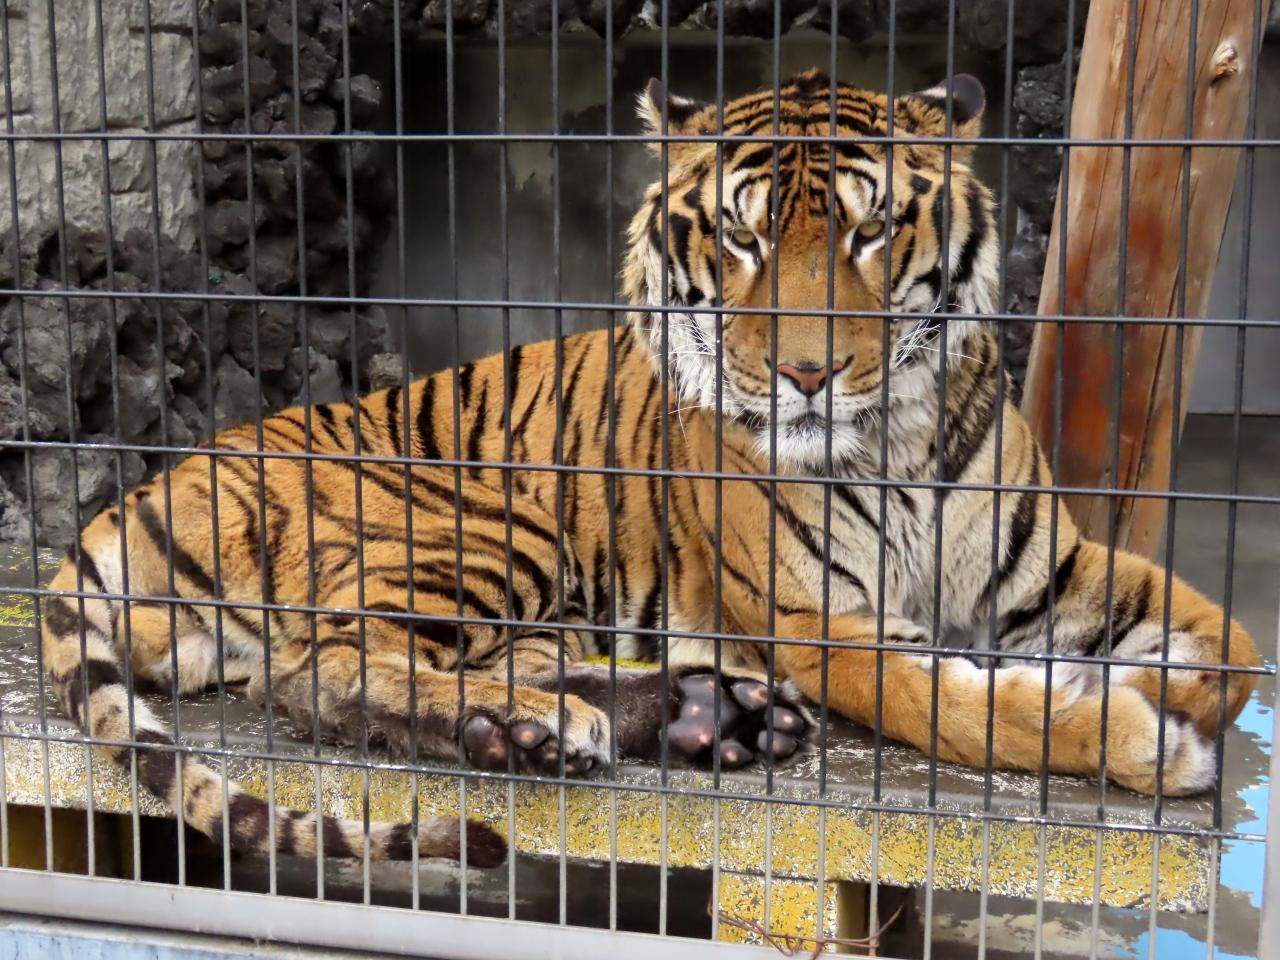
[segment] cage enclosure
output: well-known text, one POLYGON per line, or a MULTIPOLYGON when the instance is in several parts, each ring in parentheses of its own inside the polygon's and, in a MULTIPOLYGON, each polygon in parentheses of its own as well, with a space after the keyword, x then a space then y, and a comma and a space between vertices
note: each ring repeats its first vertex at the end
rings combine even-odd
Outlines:
POLYGON ((20 913, 164 930, 423 956, 650 956, 655 948, 732 955, 1267 957, 1280 946, 1267 818, 1274 729, 1280 458, 1280 282, 1271 268, 1280 177, 1280 52, 1270 0, 1114 0, 573 2, 510 0, 0 0, 5 132, 0 159, 0 908, 20 913))

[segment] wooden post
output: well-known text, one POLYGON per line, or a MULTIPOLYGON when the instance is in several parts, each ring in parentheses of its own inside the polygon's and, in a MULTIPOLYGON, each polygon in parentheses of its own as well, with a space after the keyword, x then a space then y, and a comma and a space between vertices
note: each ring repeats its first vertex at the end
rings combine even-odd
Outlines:
MULTIPOLYGON (((1177 317, 1179 305, 1184 150, 1178 146, 1131 148, 1125 277, 1120 274, 1123 147, 1070 147, 1064 287, 1058 285, 1062 189, 1049 243, 1039 305, 1040 315, 1177 317)), ((1175 326, 1131 325, 1124 327, 1119 459, 1113 474, 1116 335, 1115 324, 1063 324, 1061 457, 1055 479, 1065 486, 1168 490, 1173 417, 1182 425, 1202 327, 1186 326, 1181 372, 1175 363, 1175 326), (1181 409, 1174 410, 1174 383, 1182 376, 1181 409)), ((1132 87, 1132 134, 1135 139, 1186 139, 1186 96, 1190 15, 1186 0, 1137 0, 1137 22, 1130 23, 1131 0, 1092 0, 1069 124, 1072 138, 1124 138, 1131 30, 1136 27, 1136 65, 1132 87)), ((1256 50, 1262 39, 1253 32, 1254 0, 1202 0, 1199 6, 1191 138, 1226 140, 1244 134, 1256 50)), ((1190 207, 1186 253, 1185 317, 1204 317, 1241 153, 1238 147, 1194 147, 1190 154, 1190 207)), ((1053 448, 1059 325, 1040 322, 1033 340, 1022 409, 1048 452, 1053 448)), ((1116 545, 1148 555, 1156 552, 1167 507, 1163 499, 1129 498, 1117 502, 1116 545)), ((1107 497, 1064 496, 1065 505, 1087 537, 1107 541, 1107 497)), ((1262 24, 1271 0, 1263 0, 1262 24)))

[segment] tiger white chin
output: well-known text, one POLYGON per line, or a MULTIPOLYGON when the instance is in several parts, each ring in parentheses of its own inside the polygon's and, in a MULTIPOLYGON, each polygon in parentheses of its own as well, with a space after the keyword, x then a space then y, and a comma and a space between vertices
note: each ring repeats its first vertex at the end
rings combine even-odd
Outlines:
POLYGON ((756 445, 758 453, 767 460, 775 449, 779 469, 810 473, 826 473, 828 463, 836 467, 858 458, 867 452, 867 433, 853 422, 835 422, 829 426, 825 418, 810 413, 791 420, 779 423, 776 430, 776 446, 774 439, 774 430, 768 425, 756 431, 756 445))

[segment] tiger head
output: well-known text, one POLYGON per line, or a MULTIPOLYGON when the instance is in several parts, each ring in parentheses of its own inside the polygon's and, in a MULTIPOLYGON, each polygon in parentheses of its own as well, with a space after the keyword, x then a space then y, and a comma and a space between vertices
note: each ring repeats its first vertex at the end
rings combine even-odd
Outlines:
MULTIPOLYGON (((835 85, 835 130, 831 129, 832 93, 829 78, 813 70, 788 81, 777 94, 777 140, 773 89, 724 103, 723 133, 745 139, 734 142, 667 142, 665 176, 650 187, 631 225, 623 285, 631 305, 674 308, 633 313, 633 321, 659 364, 664 352, 679 405, 715 411, 718 380, 720 413, 753 429, 764 452, 775 429, 779 465, 816 470, 826 463, 829 402, 832 458, 837 464, 867 453, 867 433, 880 418, 887 343, 890 404, 915 403, 933 389, 940 359, 939 313, 992 313, 997 299, 998 247, 991 194, 970 169, 971 144, 952 144, 948 174, 946 147, 919 140, 945 135, 948 97, 953 138, 977 137, 985 102, 981 84, 969 75, 892 101, 893 135, 916 141, 887 148, 887 98, 842 84, 835 85), (828 318, 829 309, 880 315, 828 318), (828 142, 835 137, 835 176, 830 178, 828 142), (722 341, 723 373, 717 375, 717 325, 722 341)), ((655 80, 639 97, 639 115, 651 134, 675 136, 716 135, 717 107, 671 95, 655 80)), ((958 355, 977 322, 960 319, 947 321, 948 355, 958 355)))

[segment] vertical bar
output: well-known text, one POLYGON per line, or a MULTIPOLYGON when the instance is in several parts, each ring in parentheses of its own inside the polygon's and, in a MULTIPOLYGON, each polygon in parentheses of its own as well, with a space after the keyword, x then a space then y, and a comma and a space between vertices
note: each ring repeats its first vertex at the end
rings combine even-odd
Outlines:
MULTIPOLYGON (((199 223, 197 245, 200 264, 200 294, 209 294, 209 273, 207 207, 204 179, 205 167, 203 143, 195 145, 197 206, 199 223)), ((212 350, 212 324, 209 301, 203 300, 201 304, 208 438, 216 436, 214 369, 212 350)), ((219 508, 218 504, 217 457, 209 456, 210 518, 212 542, 214 596, 222 596, 219 508)), ((224 611, 220 606, 213 609, 215 644, 218 662, 219 747, 226 748, 224 649, 224 611)), ((195 94, 197 117, 204 118, 201 48, 201 21, 199 0, 194 0, 192 7, 193 86, 195 94)), ((274 814, 269 822, 268 891, 275 894, 277 880, 274 814)), ((135 879, 140 879, 140 840, 138 836, 136 783, 131 783, 134 790, 134 843, 135 879)), ((267 753, 273 752, 273 716, 268 695, 265 715, 267 753)), ((230 889, 229 835, 224 834, 224 889, 230 889)), ((123 534, 125 519, 122 488, 119 512, 122 532, 121 562, 124 566, 127 556, 123 534)), ((270 802, 274 802, 274 762, 267 763, 268 791, 270 802)), ((128 606, 125 602, 126 659, 130 657, 128 606)), ((269 652, 265 664, 266 689, 270 691, 269 652)), ((222 785, 224 796, 228 789, 227 776, 224 763, 222 774, 222 785)), ((136 753, 132 763, 131 780, 136 781, 136 753)), ((124 594, 129 594, 126 566, 124 594)))
MULTIPOLYGON (((303 167, 303 143, 298 141, 293 144, 295 190, 295 222, 297 226, 299 295, 305 299, 308 292, 305 221, 305 197, 303 167)), ((314 608, 317 600, 315 549, 314 473, 313 462, 308 455, 303 461, 306 534, 307 542, 307 603, 314 608)), ((313 446, 312 404, 310 378, 310 335, 307 305, 304 301, 298 307, 301 338, 302 364, 302 403, 304 452, 311 455, 313 446)), ((318 664, 318 640, 316 618, 312 613, 308 618, 308 662, 311 686, 312 756, 319 759, 321 752, 318 664)), ((299 0, 291 0, 291 77, 293 96, 293 134, 298 137, 302 132, 301 119, 302 113, 299 20, 299 0)), ((317 816, 315 866, 316 897, 323 901, 325 888, 322 826, 317 816)), ((270 661, 264 663, 264 694, 267 705, 268 737, 271 733, 270 721, 273 714, 272 675, 270 661)), ((312 764, 314 811, 323 811, 322 776, 320 764, 312 764)), ((268 786, 270 802, 274 808, 274 779, 271 775, 268 786)))
MULTIPOLYGON (((932 644, 940 645, 942 632, 942 579, 945 488, 945 466, 948 363, 948 314, 950 310, 951 177, 952 147, 949 140, 943 144, 943 173, 940 236, 940 290, 937 320, 938 354, 936 449, 934 504, 933 604, 932 644)), ((931 810, 937 806, 938 725, 940 673, 940 655, 934 654, 931 659, 930 709, 931 713, 928 790, 928 805, 931 810)), ((936 817, 929 817, 928 824, 924 924, 924 960, 928 960, 932 955, 934 873, 936 852, 936 817)), ((949 92, 955 64, 956 0, 949 0, 946 39, 946 81, 949 92)), ((944 107, 944 137, 951 138, 953 131, 954 98, 948 92, 944 107)))
MULTIPOLYGON (((835 212, 838 200, 836 189, 836 172, 838 160, 838 45, 839 5, 833 0, 830 5, 829 45, 828 138, 825 147, 828 167, 827 188, 827 250, 825 303, 828 310, 835 308, 835 282, 837 226, 835 212)), ((818 797, 826 799, 828 766, 827 741, 828 727, 829 651, 831 603, 830 586, 832 504, 832 485, 823 484, 823 536, 820 637, 825 644, 821 647, 818 738, 819 760, 818 797)), ((827 386, 825 403, 826 433, 824 440, 824 464, 826 476, 834 476, 833 449, 835 379, 834 366, 834 340, 835 318, 829 315, 826 320, 825 369, 832 372, 827 386)), ((825 934, 826 878, 825 804, 818 807, 818 834, 815 939, 820 944, 825 934)), ((892 263, 892 229, 887 227, 884 256, 886 264, 892 263)), ((868 924, 869 932, 875 924, 868 924)))
MULTIPOLYGON (((499 143, 499 192, 500 242, 502 262, 501 279, 501 315, 504 374, 509 377, 510 337, 510 255, 508 196, 508 159, 507 142, 502 139, 499 143)), ((507 84, 506 67, 505 0, 498 0, 497 89, 497 114, 499 135, 507 133, 507 84)), ((512 530, 512 495, 509 470, 504 475, 504 519, 507 584, 505 594, 505 618, 513 619, 514 601, 512 590, 513 551, 512 530)), ((513 710, 514 680, 514 629, 508 625, 505 631, 507 672, 508 710, 513 710)), ((508 857, 508 916, 514 920, 516 907, 516 857, 508 857)), ((516 837, 515 785, 513 780, 507 780, 507 793, 509 837, 516 837)), ((459 586, 461 591, 461 516, 459 512, 458 562, 459 586)), ((508 774, 516 772, 514 752, 508 751, 508 774)), ((557 377, 559 377, 561 344, 557 344, 557 377)), ((462 685, 462 660, 459 656, 459 681, 462 685)), ((461 489, 458 485, 458 509, 461 510, 461 489)), ((562 589, 558 589, 557 600, 562 596, 562 589)), ((506 420, 509 426, 511 418, 507 415, 506 420)))
MULTIPOLYGON (((266 502, 265 459, 256 460, 257 530, 260 599, 273 596, 269 579, 272 567, 266 544, 267 519, 266 502)), ((255 179, 253 142, 245 140, 246 200, 250 228, 247 239, 248 277, 252 291, 258 293, 256 244, 255 179)), ((251 347, 255 388, 255 441, 259 452, 265 449, 262 421, 264 417, 260 346, 260 326, 256 319, 262 306, 256 301, 248 306, 256 318, 251 326, 251 347)), ((249 72, 249 25, 248 0, 240 0, 241 34, 241 62, 247 66, 242 73, 243 120, 246 130, 252 130, 252 101, 249 72)), ((271 623, 269 613, 264 610, 261 614, 264 671, 269 673, 271 658, 271 623)), ((222 766, 222 824, 230 824, 228 778, 225 762, 222 766)), ((274 790, 269 793, 268 832, 272 848, 269 861, 274 865, 275 853, 274 790)), ((230 887, 230 831, 223 829, 223 857, 226 887, 230 887)), ((225 682, 221 647, 218 662, 220 713, 225 709, 225 682)), ((272 713, 267 709, 268 743, 274 743, 271 728, 272 713)), ((274 765, 270 763, 268 777, 274 782, 274 765)), ((220 567, 219 552, 215 546, 214 563, 220 567)))
MULTIPOLYGON (((115 293, 114 231, 109 146, 105 139, 100 142, 100 161, 102 165, 101 189, 105 240, 105 262, 107 289, 115 293)), ((136 739, 131 617, 130 603, 126 599, 122 604, 123 673, 127 695, 127 727, 129 741, 136 739)), ((102 1, 96 0, 94 12, 96 37, 98 49, 97 63, 99 126, 101 132, 106 133, 108 118, 105 66, 105 31, 102 1)), ((115 456, 116 504, 121 535, 120 557, 123 595, 129 595, 129 576, 125 529, 127 525, 124 508, 125 486, 122 454, 118 449, 115 456)), ((141 878, 140 857, 137 764, 137 750, 129 750, 129 771, 134 877, 141 878)), ((120 430, 118 343, 114 336, 108 339, 113 434, 116 444, 124 442, 120 430)), ((107 305, 111 330, 118 329, 118 313, 116 299, 108 298, 107 305)), ((92 801, 92 773, 90 769, 88 778, 90 797, 92 801)), ((90 868, 94 867, 94 858, 90 857, 90 868)))
MULTIPOLYGON (((1241 261, 1238 291, 1237 315, 1242 320, 1247 318, 1249 310, 1248 291, 1250 281, 1255 161, 1255 147, 1245 148, 1244 189, 1242 206, 1241 261)), ((1230 490, 1233 495, 1239 492, 1241 460, 1241 430, 1247 326, 1236 327, 1235 368, 1232 417, 1232 456, 1230 490)), ((1229 661, 1231 611, 1233 606, 1236 529, 1238 518, 1238 503, 1233 499, 1227 503, 1227 537, 1224 579, 1221 663, 1229 661)), ((1249 44, 1251 55, 1248 75, 1252 78, 1248 103, 1245 136, 1251 140, 1256 136, 1258 98, 1260 83, 1258 74, 1263 40, 1263 0, 1255 0, 1249 44)), ((1216 770, 1212 827, 1221 830, 1223 814, 1223 778, 1226 727, 1227 675, 1220 672, 1218 686, 1218 731, 1215 740, 1216 770)), ((1275 895, 1277 886, 1272 880, 1276 869, 1274 852, 1280 833, 1275 828, 1280 802, 1273 795, 1270 806, 1266 862, 1265 890, 1275 895)), ((1275 926, 1275 908, 1269 909, 1264 898, 1260 940, 1270 941, 1265 948, 1260 942, 1259 957, 1266 957, 1280 947, 1280 939, 1267 929, 1275 926)), ((1214 950, 1217 888, 1216 884, 1210 886, 1207 950, 1214 950)), ((1278 782, 1275 778, 1277 739, 1273 734, 1271 745, 1272 787, 1278 782)), ((1212 844, 1216 858, 1222 843, 1215 838, 1212 844)))
MULTIPOLYGON (((450 139, 446 140, 448 195, 448 245, 452 283, 456 295, 459 287, 459 263, 457 243, 457 191, 455 142, 450 139)), ((460 310, 454 306, 452 313, 455 351, 452 382, 453 430, 452 458, 457 462, 461 457, 461 393, 460 389, 462 348, 460 310)), ((447 4, 445 10, 446 82, 446 131, 450 138, 455 132, 456 60, 454 37, 453 4, 447 4)), ((460 619, 464 613, 462 552, 462 471, 460 465, 453 468, 455 540, 455 609, 460 619)), ((466 695, 464 673, 466 644, 463 625, 460 620, 455 627, 459 716, 466 716, 466 695)), ((512 607, 511 589, 512 573, 510 508, 505 510, 506 598, 505 615, 510 618, 512 607)), ((500 146, 500 184, 504 278, 506 261, 505 148, 500 146)), ((459 886, 459 909, 465 916, 468 908, 467 865, 463 843, 462 877, 459 886)), ((459 818, 462 832, 466 831, 466 778, 459 778, 459 818)), ((499 70, 504 56, 502 43, 504 14, 499 0, 499 70)), ((514 866, 509 864, 509 909, 514 912, 514 866)), ((509 826, 514 823, 509 811, 513 796, 508 786, 509 826)), ((514 829, 509 829, 509 835, 514 839, 514 829)), ((501 96, 498 115, 502 116, 501 96)))
MULTIPOLYGON (((1066 244, 1068 240, 1071 148, 1070 123, 1074 86, 1075 0, 1068 0, 1065 34, 1063 117, 1064 133, 1067 143, 1062 152, 1062 168, 1060 176, 1059 229, 1062 241, 1058 250, 1058 315, 1065 313, 1066 244)), ((1062 439, 1065 324, 1060 319, 1055 326, 1057 349, 1054 382, 1052 440, 1050 455, 1052 478, 1060 477, 1062 439)), ((1050 537, 1046 563, 1047 609, 1054 609, 1057 601, 1056 564, 1060 502, 1057 492, 1050 495, 1050 537)), ((1105 823, 1105 769, 1108 668, 1104 661, 1102 683, 1100 785, 1098 823, 1105 823)), ((1037 867, 1037 909, 1035 951, 1038 958, 1042 948, 1044 855, 1044 829, 1042 825, 1038 830, 1037 867)), ((1048 767, 1048 717, 1052 660, 1046 664, 1042 767, 1048 767)), ((1094 902, 1096 908, 1101 877, 1101 858, 1103 833, 1101 827, 1097 835, 1094 902)), ((1051 656, 1053 651, 1055 618, 1051 616, 1046 621, 1046 654, 1051 656)), ((1039 788, 1040 808, 1043 814, 1047 801, 1047 769, 1039 788)))
MULTIPOLYGON (((617 405, 616 400, 617 354, 616 310, 606 310, 609 333, 607 348, 606 391, 607 420, 605 466, 611 468, 616 466, 617 405)), ((617 483, 615 474, 609 473, 605 476, 608 536, 608 572, 606 623, 610 628, 617 625, 617 483)), ((609 304, 617 301, 616 272, 612 269, 614 262, 614 143, 608 141, 605 152, 606 201, 604 231, 605 262, 608 267, 609 304)), ((609 868, 609 929, 616 932, 618 924, 618 817, 617 790, 609 790, 610 861, 609 868)), ((605 134, 610 138, 614 132, 613 101, 614 34, 613 3, 605 3, 605 51, 604 74, 605 96, 605 134)), ((617 637, 611 634, 609 645, 608 716, 616 716, 617 692, 617 637)), ((610 770, 616 776, 618 761, 617 727, 610 723, 610 770)))
MULTIPOLYGON (((350 299, 350 359, 352 375, 353 405, 352 415, 354 484, 357 607, 361 614, 357 618, 361 726, 359 747, 361 760, 365 763, 360 776, 361 814, 364 836, 362 855, 362 895, 364 904, 371 903, 370 847, 369 746, 368 674, 366 633, 367 629, 364 573, 363 470, 361 414, 362 403, 359 397, 360 341, 356 303, 357 279, 354 229, 355 207, 352 143, 348 138, 342 152, 343 158, 346 205, 347 288, 350 299)), ((350 0, 342 0, 341 75, 343 87, 343 130, 349 137, 353 132, 351 97, 350 0)))
MULTIPOLYGON (((552 207, 553 295, 558 304, 562 299, 561 256, 560 166, 559 16, 559 0, 550 0, 550 51, 552 138, 551 203, 552 207)), ((566 417, 563 390, 564 358, 563 311, 557 306, 553 311, 554 334, 556 342, 553 392, 556 411, 556 436, 553 451, 555 465, 565 464, 564 432, 566 417)), ((556 591, 557 619, 563 623, 566 618, 564 580, 567 573, 565 545, 565 496, 566 474, 557 470, 555 498, 556 536, 556 591)), ((567 843, 566 788, 562 782, 557 788, 559 859, 558 867, 559 923, 564 926, 567 921, 567 843)), ((565 701, 565 633, 560 629, 557 633, 557 706, 560 730, 568 728, 565 701)), ((565 777, 566 751, 560 750, 558 774, 563 782, 565 777)), ((511 414, 507 409, 506 421, 510 430, 511 414)), ((504 473, 510 488, 510 469, 504 473)))
MULTIPOLYGON (((989 623, 987 642, 990 651, 998 648, 1000 545, 1003 464, 1004 414, 1006 399, 1006 325, 1000 322, 996 325, 997 369, 994 438, 994 481, 990 567, 991 588, 987 615, 989 623)), ((999 236, 1000 240, 999 311, 1008 312, 1008 216, 1004 213, 1011 205, 1009 178, 1010 168, 1010 145, 1006 142, 1001 148, 999 236)), ((987 680, 983 782, 983 813, 990 813, 992 808, 996 658, 988 657, 986 663, 987 680)), ((978 960, 985 960, 987 948, 987 927, 990 886, 991 833, 989 820, 983 819, 982 826, 977 955, 978 960)), ((1007 0, 1002 134, 1007 141, 1010 136, 1013 107, 1012 98, 1014 82, 1015 0, 1007 0)))
MULTIPOLYGON (((1268 806, 1265 849, 1264 850, 1265 863, 1258 949, 1258 958, 1280 956, 1280 800, 1272 793, 1268 806)), ((1280 751, 1275 748, 1280 742, 1280 682, 1273 677, 1272 705, 1273 721, 1269 767, 1269 783, 1273 786, 1280 783, 1280 751)), ((1277 630, 1277 641, 1280 642, 1280 624, 1277 630)))
MULTIPOLYGON (((883 703, 884 699, 884 623, 887 586, 887 540, 883 531, 887 530, 888 464, 888 438, 891 416, 890 394, 891 358, 893 351, 892 256, 891 251, 884 261, 882 300, 881 379, 879 405, 881 419, 879 451, 878 521, 877 552, 877 596, 875 606, 876 629, 875 712, 872 734, 874 763, 872 779, 872 803, 879 807, 882 792, 883 703)), ((896 132, 894 124, 897 21, 896 0, 889 0, 887 31, 886 81, 885 211, 893 211, 894 151, 896 132)), ((870 857, 871 873, 868 897, 868 927, 878 925, 881 818, 878 808, 871 813, 872 824, 870 857)))
MULTIPOLYGON (((713 548, 715 559, 713 575, 713 631, 721 633, 723 625, 723 482, 718 476, 713 483, 713 548)), ((725 303, 723 283, 724 265, 724 144, 716 142, 715 221, 715 304, 722 307, 725 303)), ((723 314, 716 313, 715 322, 714 470, 718 474, 723 473, 723 405, 724 371, 723 314)), ((717 0, 715 85, 716 119, 715 134, 724 135, 725 56, 724 0, 717 0)), ((713 846, 711 902, 717 906, 712 915, 713 937, 718 938, 721 874, 721 807, 718 799, 713 802, 713 846)), ((717 681, 713 686, 713 721, 712 774, 713 790, 721 790, 722 696, 721 684, 717 681)), ((723 652, 721 640, 713 642, 713 671, 716 678, 721 677, 723 652)))
MULTIPOLYGON (((664 471, 669 469, 669 342, 670 314, 666 309, 670 304, 670 270, 665 268, 661 272, 660 304, 663 308, 661 319, 660 407, 661 465, 664 471)), ((660 642, 661 702, 669 702, 669 640, 665 631, 668 624, 667 555, 669 532, 668 500, 669 478, 663 474, 661 482, 660 525, 661 551, 659 573, 663 635, 660 642)), ((658 934, 666 935, 668 918, 668 795, 665 789, 660 795, 660 853, 658 934)), ((661 132, 664 137, 669 134, 669 0, 660 0, 660 77, 664 95, 661 107, 661 132)), ((669 236, 669 146, 664 139, 660 148, 660 234, 665 259, 669 236)), ((660 727, 660 782, 664 789, 669 783, 669 753, 667 716, 664 710, 660 727)), ((717 937, 718 919, 713 914, 712 937, 717 937)))
MULTIPOLYGON (((410 462, 404 466, 406 611, 409 615, 406 640, 408 694, 409 762, 413 769, 410 776, 410 823, 414 840, 410 854, 411 910, 421 910, 421 881, 417 838, 420 830, 420 776, 416 768, 418 761, 418 703, 415 623, 411 616, 415 613, 415 544, 413 528, 414 505, 412 495, 413 476, 416 463, 410 462)), ((407 271, 404 156, 404 82, 401 19, 401 0, 392 0, 394 102, 396 228, 395 247, 396 288, 399 299, 407 298, 407 271)), ((400 436, 404 438, 404 457, 413 458, 409 348, 410 311, 404 305, 399 310, 401 322, 400 436)), ((463 901, 460 912, 464 914, 467 882, 466 859, 466 808, 465 793, 460 797, 459 816, 460 897, 463 901)))
MULTIPOLYGON (((56 215, 61 288, 69 291, 66 206, 62 143, 54 141, 56 215)), ((69 297, 60 300, 64 323, 64 344, 67 360, 65 399, 68 418, 68 440, 73 446, 76 442, 77 409, 73 393, 72 374, 73 346, 69 297)), ((53 0, 46 0, 49 34, 50 79, 54 133, 63 134, 60 95, 56 20, 53 0)), ((78 458, 74 446, 69 451, 72 481, 71 488, 72 506, 77 533, 70 555, 77 568, 76 588, 79 593, 84 589, 79 534, 82 524, 79 497, 80 486, 78 458)), ((79 659, 82 676, 82 718, 85 737, 91 736, 90 688, 87 666, 87 640, 83 597, 77 599, 79 619, 79 659)), ((93 781, 92 748, 85 744, 87 780, 86 827, 88 839, 88 857, 91 862, 94 846, 92 785, 93 781)), ((52 851, 53 847, 49 786, 46 781, 45 809, 46 819, 46 856, 49 869, 53 869, 52 851)), ((41 656, 39 684, 41 698, 44 694, 44 668, 41 656)), ((37 563, 33 540, 32 564, 35 570, 37 563)))
MULTIPOLYGON (((49 801, 51 794, 48 740, 44 737, 48 732, 45 679, 42 644, 36 640, 36 674, 42 781, 44 792, 45 870, 53 868, 52 844, 52 816, 49 801)), ((20 220, 19 214, 13 110, 6 110, 5 116, 10 206, 11 212, 13 271, 16 286, 21 287, 20 220)), ((24 444, 31 442, 30 409, 30 392, 27 380, 27 366, 25 298, 19 296, 16 300, 19 363, 18 368, 19 391, 24 411, 22 430, 24 444)), ((23 471, 27 491, 28 535, 31 581, 32 588, 40 587, 32 458, 30 446, 23 446, 23 471)), ((0 26, 4 42, 3 75, 6 106, 13 103, 11 50, 8 0, 0 0, 0 26)), ((40 636, 41 618, 39 596, 32 596, 35 637, 40 636)), ((8 842, 0 843, 5 863, 8 859, 8 842)), ((4 810, 7 820, 7 803, 4 810)))

